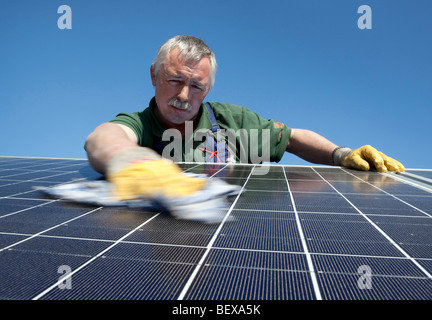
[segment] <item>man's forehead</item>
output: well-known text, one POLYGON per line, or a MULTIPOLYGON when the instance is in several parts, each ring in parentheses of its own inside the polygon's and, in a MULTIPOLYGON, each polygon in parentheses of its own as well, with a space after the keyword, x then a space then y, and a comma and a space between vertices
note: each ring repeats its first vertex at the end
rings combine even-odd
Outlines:
POLYGON ((210 61, 209 57, 205 56, 198 60, 193 59, 189 59, 179 52, 178 48, 175 48, 170 51, 165 61, 167 65, 174 64, 178 64, 185 65, 191 67, 195 67, 195 68, 199 66, 202 67, 210 67, 210 61))
POLYGON ((163 65, 164 70, 166 75, 173 76, 183 76, 185 72, 188 73, 193 73, 194 77, 201 78, 205 78, 210 76, 210 72, 211 68, 210 65, 210 61, 208 57, 203 57, 200 61, 190 60, 186 60, 182 55, 177 52, 171 52, 163 65))

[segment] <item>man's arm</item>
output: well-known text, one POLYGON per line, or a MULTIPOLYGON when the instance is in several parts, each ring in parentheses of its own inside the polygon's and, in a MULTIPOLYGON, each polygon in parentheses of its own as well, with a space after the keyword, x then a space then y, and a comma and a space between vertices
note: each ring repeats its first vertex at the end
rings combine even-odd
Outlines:
POLYGON ((286 151, 294 154, 309 162, 320 164, 341 166, 366 171, 373 167, 379 172, 383 172, 391 171, 399 173, 405 171, 404 167, 401 163, 368 145, 363 146, 354 150, 344 147, 340 147, 313 131, 301 129, 292 129, 290 139, 286 151))
POLYGON ((121 124, 113 123, 104 123, 97 127, 87 138, 85 142, 84 149, 86 150, 90 164, 95 170, 105 175, 106 172, 108 160, 115 154, 125 150, 138 147, 137 142, 137 138, 133 130, 126 126, 121 124))
POLYGON ((291 134, 289 142, 286 151, 293 154, 298 156, 306 161, 318 164, 333 165, 332 154, 333 152, 338 146, 320 135, 312 131, 303 129, 291 129, 291 134))

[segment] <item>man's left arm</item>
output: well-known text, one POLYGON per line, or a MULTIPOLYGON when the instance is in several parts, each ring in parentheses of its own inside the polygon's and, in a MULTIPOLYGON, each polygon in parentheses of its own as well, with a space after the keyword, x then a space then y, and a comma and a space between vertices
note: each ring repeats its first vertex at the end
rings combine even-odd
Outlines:
POLYGON ((370 145, 366 145, 354 150, 344 147, 340 147, 318 134, 312 131, 303 129, 292 129, 290 139, 286 151, 292 153, 309 162, 320 164, 340 166, 367 171, 372 167, 376 168, 378 172, 384 172, 391 171, 399 173, 405 171, 404 167, 401 163, 394 159, 377 150, 370 145))
POLYGON ((332 156, 333 150, 335 150, 338 146, 322 136, 313 131, 302 129, 296 129, 292 128, 291 133, 286 151, 295 155, 309 162, 318 164, 333 165, 332 156))

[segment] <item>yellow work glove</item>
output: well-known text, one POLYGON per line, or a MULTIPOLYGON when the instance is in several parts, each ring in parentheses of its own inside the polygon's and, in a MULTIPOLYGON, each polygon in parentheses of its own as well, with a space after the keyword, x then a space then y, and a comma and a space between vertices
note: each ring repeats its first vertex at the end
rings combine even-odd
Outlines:
POLYGON ((375 167, 378 172, 384 173, 388 171, 392 171, 397 173, 404 172, 405 170, 404 166, 396 160, 388 156, 369 145, 366 145, 354 150, 346 148, 342 148, 335 151, 336 159, 343 159, 342 165, 348 168, 352 168, 360 170, 366 171, 370 170, 371 166, 375 167))
POLYGON ((173 161, 162 158, 151 150, 146 148, 136 148, 124 151, 114 156, 109 163, 106 178, 114 187, 115 196, 121 200, 131 200, 141 198, 152 198, 162 196, 169 198, 175 198, 188 196, 205 187, 207 181, 204 179, 184 175, 179 167, 173 161))

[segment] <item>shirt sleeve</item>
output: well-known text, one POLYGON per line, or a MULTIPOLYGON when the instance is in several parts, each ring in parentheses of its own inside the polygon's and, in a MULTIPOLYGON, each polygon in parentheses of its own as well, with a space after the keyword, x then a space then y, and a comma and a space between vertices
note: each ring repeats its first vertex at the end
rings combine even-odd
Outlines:
POLYGON ((115 123, 122 124, 130 128, 136 134, 139 146, 140 145, 142 145, 143 129, 143 124, 141 120, 139 112, 136 112, 132 113, 120 113, 114 118, 110 121, 109 122, 115 123))
POLYGON ((247 162, 252 163, 256 163, 253 158, 258 152, 258 156, 263 156, 263 152, 267 149, 269 154, 264 156, 265 161, 278 162, 282 159, 287 147, 291 133, 291 128, 280 122, 270 119, 266 119, 262 117, 255 112, 245 107, 231 104, 212 102, 211 104, 214 108, 215 114, 222 128, 226 129, 241 130, 247 131, 247 142, 244 137, 239 139, 236 147, 236 151, 241 150, 240 161, 245 163, 246 159, 241 159, 242 154, 248 152, 248 157, 247 162))
POLYGON ((250 132, 249 150, 257 146, 259 151, 262 152, 266 148, 265 144, 269 142, 269 162, 279 162, 282 158, 286 151, 291 133, 291 129, 283 123, 270 119, 266 119, 260 116, 256 113, 244 107, 243 127, 248 128, 250 132), (254 128, 258 129, 258 141, 255 141, 254 136, 251 132, 254 128))

